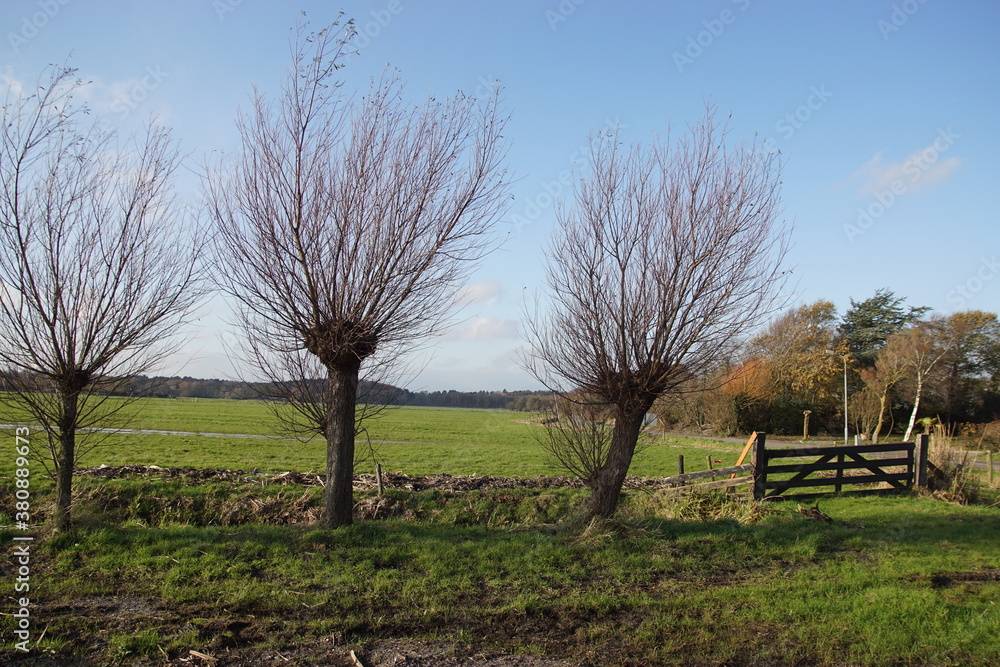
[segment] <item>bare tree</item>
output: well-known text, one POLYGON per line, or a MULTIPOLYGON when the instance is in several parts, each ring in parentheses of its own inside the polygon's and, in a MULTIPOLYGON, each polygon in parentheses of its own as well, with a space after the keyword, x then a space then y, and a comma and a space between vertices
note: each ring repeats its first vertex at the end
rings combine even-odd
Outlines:
POLYGON ((307 35, 300 26, 293 42, 293 66, 277 105, 256 93, 251 111, 238 117, 244 152, 229 179, 217 172, 208 179, 209 201, 216 222, 222 284, 239 305, 239 328, 246 341, 245 354, 280 387, 292 387, 290 408, 296 411, 300 426, 322 434, 328 444, 323 522, 332 528, 352 522, 357 388, 362 365, 388 363, 444 325, 459 288, 477 261, 496 246, 494 228, 506 207, 508 180, 504 166, 506 118, 500 114, 499 92, 483 105, 465 97, 428 101, 413 109, 404 104, 400 82, 391 72, 374 81, 363 96, 343 96, 334 77, 351 23, 307 35), (310 373, 322 371, 322 383, 306 385, 310 373), (321 387, 321 393, 302 391, 306 386, 321 387))
POLYGON ((190 218, 172 195, 171 185, 180 157, 168 131, 155 127, 127 148, 118 147, 116 135, 97 125, 83 124, 82 107, 73 105, 73 93, 80 85, 71 69, 59 68, 30 95, 8 93, 2 109, 0 172, 0 372, 16 407, 39 423, 47 435, 56 484, 55 527, 63 530, 71 525, 73 468, 88 439, 87 427, 121 424, 129 400, 108 397, 132 376, 149 371, 176 349, 178 332, 203 294, 199 276, 200 246, 190 218))
POLYGON ((890 336, 889 343, 893 345, 895 354, 899 355, 906 370, 913 374, 908 379, 912 387, 913 396, 911 413, 903 441, 909 441, 923 397, 926 391, 929 378, 939 363, 949 352, 953 344, 942 318, 933 317, 928 320, 914 325, 890 336))
POLYGON ((612 423, 607 406, 601 404, 592 397, 571 394, 557 397, 551 406, 544 407, 540 412, 540 428, 535 431, 536 440, 556 464, 583 480, 588 480, 606 459, 611 441, 612 423))
POLYGON ((710 108, 701 123, 671 145, 670 139, 624 148, 615 133, 594 138, 591 149, 591 174, 576 187, 574 206, 559 211, 557 225, 547 253, 547 299, 529 324, 533 352, 526 365, 539 380, 555 391, 579 390, 613 407, 614 426, 607 454, 587 480, 593 492, 591 514, 606 518, 615 511, 645 415, 657 398, 676 389, 688 378, 701 375, 719 361, 730 358, 739 340, 772 312, 784 278, 779 268, 788 234, 777 227, 780 164, 776 156, 767 154, 757 145, 726 148, 726 126, 719 127, 710 108))
POLYGON ((870 431, 872 444, 878 444, 881 433, 886 421, 887 415, 891 417, 890 400, 894 388, 904 379, 907 368, 907 363, 902 353, 901 338, 890 336, 886 346, 880 351, 873 367, 868 369, 862 368, 859 373, 866 386, 861 394, 869 394, 872 398, 877 399, 877 410, 872 411, 875 415, 870 431))

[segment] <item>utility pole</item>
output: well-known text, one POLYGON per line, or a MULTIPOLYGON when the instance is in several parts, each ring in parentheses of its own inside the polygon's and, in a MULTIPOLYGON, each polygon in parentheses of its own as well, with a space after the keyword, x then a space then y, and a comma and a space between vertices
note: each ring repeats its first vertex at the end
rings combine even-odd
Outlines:
POLYGON ((843 357, 843 368, 844 390, 844 444, 848 445, 849 436, 848 421, 848 394, 847 371, 847 360, 849 355, 845 354, 843 357))

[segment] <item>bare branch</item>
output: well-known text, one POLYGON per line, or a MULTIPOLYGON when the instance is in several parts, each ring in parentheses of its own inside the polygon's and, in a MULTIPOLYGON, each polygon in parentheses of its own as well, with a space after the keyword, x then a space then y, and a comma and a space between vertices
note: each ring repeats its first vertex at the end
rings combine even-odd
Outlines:
POLYGON ((611 513, 634 450, 644 414, 656 399, 729 357, 754 327, 774 312, 784 278, 778 264, 785 253, 787 232, 777 226, 780 164, 757 145, 726 146, 726 127, 717 123, 711 108, 701 123, 673 142, 656 140, 649 146, 623 146, 617 132, 592 137, 592 174, 577 185, 573 207, 559 209, 557 226, 548 251, 546 313, 529 319, 533 353, 525 364, 538 380, 557 392, 577 389, 615 407, 615 436, 606 464, 599 472, 607 502, 595 500, 602 514, 611 513))
POLYGON ((508 176, 504 167, 506 144, 499 91, 483 105, 463 95, 410 108, 403 100, 403 86, 391 69, 373 81, 364 95, 346 96, 333 78, 347 35, 345 26, 305 36, 301 25, 293 45, 293 68, 280 99, 273 105, 257 92, 251 111, 238 117, 244 152, 228 178, 219 167, 208 175, 207 187, 216 229, 222 286, 239 303, 238 326, 246 342, 242 355, 272 381, 295 416, 285 420, 296 431, 322 433, 328 441, 328 477, 325 519, 330 526, 350 523, 354 435, 360 431, 355 404, 360 368, 385 368, 413 346, 440 331, 456 301, 457 292, 479 259, 496 246, 494 227, 507 206, 508 176))
POLYGON ((115 135, 95 125, 83 126, 82 109, 71 102, 78 83, 72 80, 73 70, 60 68, 30 96, 6 100, 2 113, 2 144, 0 162, 0 367, 5 383, 15 388, 15 402, 48 432, 57 480, 57 526, 67 527, 73 466, 83 450, 77 443, 76 434, 91 426, 119 425, 127 421, 129 401, 108 401, 108 393, 129 377, 149 371, 177 349, 179 334, 204 292, 201 276, 202 240, 190 214, 175 199, 170 186, 181 157, 167 129, 151 128, 144 137, 120 148, 115 135))

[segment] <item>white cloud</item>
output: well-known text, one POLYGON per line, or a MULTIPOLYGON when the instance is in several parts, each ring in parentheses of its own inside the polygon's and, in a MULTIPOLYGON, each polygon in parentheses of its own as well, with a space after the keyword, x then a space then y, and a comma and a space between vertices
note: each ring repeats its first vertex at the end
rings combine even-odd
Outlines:
MULTIPOLYGON (((73 87, 74 107, 85 106, 97 117, 108 123, 119 123, 133 116, 137 120, 149 120, 160 125, 169 120, 172 114, 169 108, 155 92, 164 82, 169 80, 169 73, 158 66, 148 66, 137 76, 121 80, 105 81, 99 77, 83 80, 77 87, 77 79, 72 76, 62 83, 66 88, 73 87)), ((7 98, 14 99, 29 91, 25 84, 14 76, 10 66, 0 71, 0 100, 7 98)), ((43 77, 42 85, 47 84, 48 79, 43 77)))
POLYGON ((478 317, 458 329, 456 337, 466 340, 486 340, 509 339, 518 337, 517 322, 513 320, 484 317, 478 317))
POLYGON ((148 66, 140 75, 121 80, 105 81, 98 76, 88 81, 77 91, 78 97, 99 116, 106 116, 119 123, 134 115, 138 119, 145 120, 152 117, 156 123, 162 123, 172 115, 168 107, 162 103, 162 97, 156 93, 157 89, 170 78, 170 74, 158 66, 148 66))
POLYGON ((901 161, 890 163, 883 162, 883 152, 878 152, 851 175, 850 181, 861 181, 860 194, 868 195, 888 190, 912 192, 944 181, 950 177, 960 165, 962 160, 956 157, 947 157, 946 154, 959 136, 949 128, 938 131, 938 136, 927 146, 913 152, 901 161))
POLYGON ((459 295, 459 302, 463 304, 471 304, 480 303, 488 305, 496 305, 502 300, 503 290, 500 284, 496 282, 482 282, 469 285, 462 289, 459 295))
POLYGON ((9 65, 4 71, 0 71, 0 97, 7 97, 8 95, 12 98, 16 98, 22 95, 24 91, 24 87, 23 83, 14 77, 12 73, 12 69, 9 65))

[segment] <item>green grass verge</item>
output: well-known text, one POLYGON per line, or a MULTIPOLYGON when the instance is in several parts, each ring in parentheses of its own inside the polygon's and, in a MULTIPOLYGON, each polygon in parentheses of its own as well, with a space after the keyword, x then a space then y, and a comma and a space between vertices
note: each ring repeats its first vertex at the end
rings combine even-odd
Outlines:
MULTIPOLYGON (((360 522, 343 530, 251 523, 225 526, 197 525, 196 514, 146 517, 129 503, 86 514, 75 532, 49 538, 37 545, 32 577, 40 590, 35 620, 49 629, 37 650, 64 656, 88 654, 103 664, 157 664, 164 654, 179 660, 192 648, 219 657, 245 660, 272 651, 304 658, 303 646, 332 659, 395 637, 475 646, 476 651, 514 652, 629 665, 672 664, 992 664, 1000 654, 1000 577, 996 536, 1000 531, 997 509, 955 506, 916 497, 835 497, 823 502, 823 511, 839 521, 831 525, 807 520, 790 504, 750 505, 715 496, 673 502, 633 491, 616 521, 588 525, 559 519, 578 515, 583 491, 562 491, 390 492, 410 513, 407 518, 360 522)), ((250 490, 209 484, 197 491, 154 482, 145 495, 166 499, 194 495, 210 514, 219 508, 208 501, 247 503, 250 490)), ((140 498, 139 481, 114 480, 109 497, 140 498)), ((267 488, 256 498, 289 503, 300 491, 267 488)))
MULTIPOLYGON (((278 655, 313 664, 346 664, 346 649, 371 650, 386 639, 440 642, 470 650, 550 655, 576 661, 633 665, 668 664, 991 664, 1000 660, 1000 511, 995 507, 962 507, 914 496, 831 496, 821 506, 837 523, 817 523, 797 514, 792 503, 759 505, 713 496, 676 500, 645 492, 628 491, 618 520, 588 525, 579 522, 587 491, 514 489, 460 493, 389 490, 381 499, 359 492, 359 511, 383 508, 349 528, 331 531, 307 523, 320 504, 321 489, 236 482, 195 484, 147 479, 96 480, 79 476, 76 486, 78 528, 69 534, 38 537, 32 557, 32 593, 38 658, 65 661, 86 657, 96 664, 156 664, 188 658, 191 648, 244 664, 267 664, 278 655)), ((522 414, 500 411, 405 408, 388 412, 368 427, 378 461, 389 471, 531 477, 558 473, 535 442, 522 414)), ((84 465, 146 464, 174 467, 322 471, 324 445, 278 439, 134 434, 116 434, 84 458, 84 465)), ((152 400, 139 427, 205 433, 267 433, 265 407, 255 402, 152 400)), ((742 445, 678 438, 655 439, 636 459, 631 472, 647 477, 675 474, 678 454, 684 454, 688 470, 734 463, 742 445)), ((0 506, 11 507, 13 456, 0 458, 0 506)), ((32 475, 33 508, 51 503, 51 485, 40 472, 32 475)), ((0 628, 10 638, 14 619, 4 615, 0 628)), ((0 528, 0 542, 10 544, 14 532, 0 528)), ((0 662, 22 657, 3 647, 0 662)), ((10 559, 3 577, 12 591, 10 559)))

